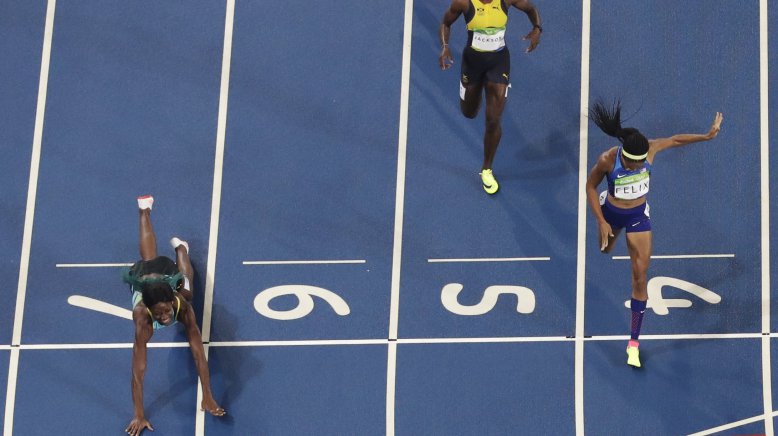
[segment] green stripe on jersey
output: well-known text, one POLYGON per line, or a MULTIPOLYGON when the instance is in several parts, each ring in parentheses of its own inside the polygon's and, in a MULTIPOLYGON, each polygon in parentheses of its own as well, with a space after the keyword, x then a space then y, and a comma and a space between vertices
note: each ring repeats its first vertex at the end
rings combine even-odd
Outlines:
POLYGON ((477 28, 473 29, 473 31, 479 33, 487 35, 492 35, 505 31, 506 27, 490 27, 488 28, 477 28))
POLYGON ((614 184, 617 186, 625 185, 634 183, 639 182, 645 179, 649 178, 649 172, 648 171, 629 176, 618 178, 615 179, 614 184))

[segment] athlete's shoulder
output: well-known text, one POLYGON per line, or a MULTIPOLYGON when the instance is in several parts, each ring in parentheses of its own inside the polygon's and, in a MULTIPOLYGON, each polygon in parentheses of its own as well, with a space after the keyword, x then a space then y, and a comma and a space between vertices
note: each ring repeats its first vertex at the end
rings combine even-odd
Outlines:
POLYGON ((146 311, 147 309, 145 305, 142 301, 140 301, 133 307, 132 314, 133 312, 133 317, 134 319, 136 314, 140 314, 147 313, 146 311))
POLYGON ((137 326, 142 325, 147 325, 145 324, 151 325, 151 318, 145 305, 141 301, 132 309, 132 317, 133 321, 137 326))
POLYGON ((153 325, 151 317, 147 311, 145 306, 140 303, 132 311, 133 322, 135 329, 135 340, 136 344, 145 344, 150 340, 153 334, 153 325))
POLYGON ((192 306, 190 302, 189 302, 184 298, 180 295, 176 295, 180 303, 180 307, 179 312, 181 313, 185 313, 193 308, 192 307, 192 306))
POLYGON ((610 172, 613 168, 615 164, 618 147, 613 147, 601 154, 598 159, 596 165, 602 170, 606 172, 610 172))
POLYGON ((615 162, 616 156, 617 156, 618 148, 617 146, 614 146, 601 154, 599 160, 603 160, 603 161, 612 163, 615 162))
POLYGON ((179 296, 180 302, 180 308, 177 315, 177 321, 188 327, 190 323, 196 326, 196 318, 193 307, 188 301, 183 298, 179 296))

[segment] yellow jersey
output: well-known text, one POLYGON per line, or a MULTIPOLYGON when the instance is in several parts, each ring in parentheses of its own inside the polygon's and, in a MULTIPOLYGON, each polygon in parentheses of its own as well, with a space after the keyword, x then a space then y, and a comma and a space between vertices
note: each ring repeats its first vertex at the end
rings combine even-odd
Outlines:
POLYGON ((489 3, 485 3, 480 0, 470 0, 470 5, 465 15, 468 32, 468 46, 478 51, 492 52, 502 50, 505 46, 505 31, 507 23, 507 6, 503 0, 493 0, 489 3))
POLYGON ((493 0, 489 3, 484 3, 479 0, 470 0, 470 6, 465 16, 467 23, 467 29, 470 31, 489 29, 505 29, 507 22, 507 10, 504 9, 506 6, 502 0, 493 0))

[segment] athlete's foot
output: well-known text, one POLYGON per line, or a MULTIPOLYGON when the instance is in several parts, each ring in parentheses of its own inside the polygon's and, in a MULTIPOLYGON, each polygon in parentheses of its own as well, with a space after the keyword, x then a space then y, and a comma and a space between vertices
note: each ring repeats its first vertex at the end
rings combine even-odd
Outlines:
POLYGON ((638 345, 636 341, 630 341, 628 346, 626 350, 628 357, 627 364, 634 367, 639 368, 641 367, 641 363, 639 357, 639 349, 638 345))
POLYGON ((188 243, 176 237, 173 237, 170 241, 171 246, 176 250, 179 247, 183 246, 186 251, 187 254, 189 250, 189 248, 188 243))
POLYGON ((494 177, 491 169, 483 169, 480 174, 482 182, 483 189, 489 194, 495 194, 499 189, 499 185, 494 177))
POLYGON ((142 210, 146 209, 151 210, 152 208, 153 203, 154 199, 151 195, 147 195, 143 196, 137 197, 138 207, 142 210))

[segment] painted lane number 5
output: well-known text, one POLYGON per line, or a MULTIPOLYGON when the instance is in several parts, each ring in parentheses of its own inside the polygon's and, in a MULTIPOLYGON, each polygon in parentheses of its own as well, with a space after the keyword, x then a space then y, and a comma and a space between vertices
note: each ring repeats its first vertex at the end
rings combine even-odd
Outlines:
POLYGON ((464 288, 463 284, 455 283, 449 283, 444 286, 441 292, 441 301, 444 307, 449 311, 456 314, 467 316, 482 315, 492 310, 497 303, 499 296, 503 294, 515 295, 518 300, 516 308, 517 312, 523 314, 529 314, 533 312, 535 307, 535 294, 531 289, 521 286, 495 285, 487 287, 480 302, 474 305, 467 306, 459 303, 458 296, 464 288))

